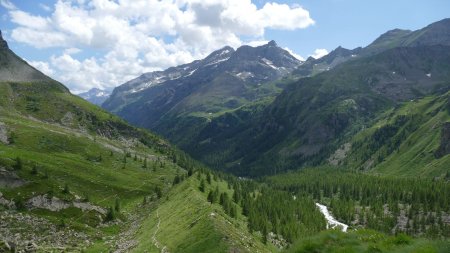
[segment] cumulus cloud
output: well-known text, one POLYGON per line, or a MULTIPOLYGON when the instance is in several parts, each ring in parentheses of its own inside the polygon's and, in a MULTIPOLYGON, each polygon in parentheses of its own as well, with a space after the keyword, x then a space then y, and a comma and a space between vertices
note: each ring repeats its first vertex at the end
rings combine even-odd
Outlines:
POLYGON ((318 59, 328 54, 329 53, 327 49, 316 49, 312 55, 309 55, 312 57, 316 59, 318 59))
POLYGON ((93 87, 103 88, 116 86, 144 72, 161 69, 189 62, 204 57, 212 51, 227 45, 234 47, 250 42, 263 41, 266 29, 290 30, 302 29, 315 24, 309 13, 299 5, 289 5, 270 2, 259 8, 250 0, 122 0, 118 1, 100 0, 85 1, 79 0, 59 0, 52 6, 40 6, 47 11, 46 16, 35 15, 18 9, 8 0, 0 0, 1 5, 7 8, 11 21, 18 26, 12 30, 11 36, 14 40, 39 48, 54 48, 63 49, 59 55, 54 55, 46 65, 34 61, 36 67, 51 73, 53 77, 65 83, 73 90, 83 91, 93 87), (98 53, 84 60, 80 55, 83 50, 94 51, 98 53), (243 36, 249 41, 242 41, 243 36))
POLYGON ((41 61, 26 61, 35 68, 42 72, 43 73, 49 76, 50 76, 54 75, 54 71, 50 68, 49 63, 41 61))

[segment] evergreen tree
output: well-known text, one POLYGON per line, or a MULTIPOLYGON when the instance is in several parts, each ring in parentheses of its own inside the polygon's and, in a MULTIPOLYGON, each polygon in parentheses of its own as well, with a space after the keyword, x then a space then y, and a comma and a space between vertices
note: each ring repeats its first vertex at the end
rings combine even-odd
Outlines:
POLYGON ((34 164, 32 168, 31 173, 33 175, 37 175, 38 173, 38 169, 36 164, 34 164))
POLYGON ((205 181, 202 179, 201 179, 199 187, 199 189, 201 192, 205 192, 205 181))
POLYGON ((66 183, 64 187, 63 192, 65 194, 69 194, 70 192, 70 190, 68 184, 66 183))
POLYGON ((120 207, 120 202, 118 198, 116 198, 115 203, 115 207, 114 208, 116 212, 120 212, 121 206, 120 207))
POLYGON ((173 182, 173 185, 179 184, 181 181, 181 179, 179 175, 176 175, 173 182))
POLYGON ((23 164, 21 159, 20 157, 16 157, 14 166, 12 167, 16 170, 21 170, 23 168, 23 164))
POLYGON ((208 184, 211 184, 211 175, 208 171, 207 176, 207 180, 208 184))
POLYGON ((209 201, 207 202, 214 203, 214 194, 212 190, 210 191, 209 191, 207 199, 209 201))
POLYGON ((160 187, 158 186, 155 187, 155 192, 157 196, 157 197, 159 200, 162 196, 162 191, 160 187))
POLYGON ((105 222, 107 222, 112 221, 116 219, 116 215, 115 211, 113 207, 109 207, 108 211, 105 218, 105 222))

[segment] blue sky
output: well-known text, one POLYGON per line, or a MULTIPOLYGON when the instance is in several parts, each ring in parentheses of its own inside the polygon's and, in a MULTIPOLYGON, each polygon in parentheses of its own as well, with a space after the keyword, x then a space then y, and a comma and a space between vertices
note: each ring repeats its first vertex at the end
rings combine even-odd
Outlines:
POLYGON ((396 28, 415 30, 442 19, 450 17, 450 1, 444 0, 409 1, 405 0, 303 0, 299 1, 289 0, 166 0, 162 2, 154 0, 118 0, 110 2, 106 0, 45 0, 41 1, 25 0, 0 0, 1 29, 11 48, 20 56, 45 73, 66 84, 73 92, 81 92, 93 87, 103 88, 116 86, 145 72, 162 69, 204 57, 209 53, 226 45, 237 47, 243 44, 257 45, 270 40, 276 40, 280 46, 289 49, 299 57, 306 58, 311 55, 319 56, 339 46, 350 48, 367 45, 384 32, 396 28))

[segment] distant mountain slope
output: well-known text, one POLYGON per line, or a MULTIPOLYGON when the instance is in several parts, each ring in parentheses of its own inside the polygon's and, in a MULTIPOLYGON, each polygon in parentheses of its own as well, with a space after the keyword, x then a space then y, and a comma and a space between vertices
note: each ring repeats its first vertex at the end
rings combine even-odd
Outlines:
MULTIPOLYGON (((108 110, 117 114, 133 124, 155 130, 173 141, 184 137, 183 128, 173 122, 175 121, 206 122, 214 115, 237 108, 248 103, 272 96, 280 92, 280 88, 272 82, 288 74, 301 63, 286 51, 280 48, 272 41, 266 45, 258 47, 243 46, 235 50, 229 47, 214 52, 204 59, 162 71, 145 74, 115 89, 112 95, 102 106, 108 110)), ((188 122, 187 127, 195 126, 188 122)))
POLYGON ((298 77, 302 77, 311 76, 322 72, 327 71, 344 62, 376 54, 397 47, 407 47, 428 46, 441 45, 450 46, 450 32, 448 28, 450 25, 450 18, 449 18, 431 24, 421 29, 413 31, 397 29, 391 30, 383 34, 366 47, 359 47, 352 50, 346 49, 339 47, 334 50, 327 55, 319 59, 310 58, 292 73, 298 77))
MULTIPOLYGON (((348 50, 340 47, 320 59, 309 59, 297 67, 288 78, 262 84, 262 89, 249 89, 256 100, 246 96, 248 89, 242 89, 242 78, 234 78, 227 66, 238 66, 242 68, 258 66, 275 71, 265 59, 275 63, 275 55, 283 55, 273 43, 253 49, 248 47, 230 53, 217 68, 218 77, 192 93, 193 87, 198 87, 198 82, 168 85, 164 82, 137 94, 143 94, 127 101, 127 105, 116 112, 134 124, 154 129, 177 144, 196 158, 216 168, 247 176, 276 173, 309 165, 321 164, 345 142, 361 130, 372 126, 378 116, 384 112, 405 102, 426 96, 445 94, 450 88, 449 19, 444 19, 417 31, 393 30, 382 35, 367 47, 348 50), (250 57, 248 51, 254 50, 265 57, 250 57), (264 53, 277 49, 271 59, 264 53)), ((219 50, 211 55, 222 55, 219 50)))
POLYGON ((96 88, 92 88, 92 89, 86 92, 78 94, 80 97, 96 105, 100 105, 99 106, 111 95, 111 91, 104 90, 96 88))
POLYGON ((450 91, 445 94, 438 96, 431 96, 405 103, 401 106, 389 110, 379 117, 373 126, 363 130, 348 142, 348 149, 346 153, 342 147, 339 152, 343 154, 340 159, 336 159, 333 163, 360 170, 398 176, 414 176, 418 175, 427 177, 444 178, 449 178, 450 150, 449 145, 450 127, 450 91))
POLYGON ((337 147, 340 143, 362 129, 371 125, 371 121, 379 114, 400 103, 422 97, 428 94, 442 94, 450 90, 450 48, 446 46, 430 46, 426 47, 395 48, 376 55, 344 63, 331 70, 310 78, 301 79, 287 86, 274 102, 262 109, 249 108, 226 114, 213 120, 205 130, 185 148, 194 156, 217 168, 226 169, 238 174, 255 176, 266 173, 275 173, 282 170, 293 169, 306 164, 313 165, 323 162, 337 147))
POLYGON ((0 81, 15 81, 19 82, 36 81, 48 81, 51 79, 46 76, 28 64, 24 61, 8 48, 7 42, 4 40, 0 30, 0 81))

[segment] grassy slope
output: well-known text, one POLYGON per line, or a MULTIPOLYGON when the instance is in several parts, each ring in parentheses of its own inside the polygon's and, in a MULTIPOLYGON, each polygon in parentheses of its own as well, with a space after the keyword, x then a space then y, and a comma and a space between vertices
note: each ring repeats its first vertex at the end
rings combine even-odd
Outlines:
POLYGON ((344 165, 355 168, 370 168, 373 173, 379 173, 387 175, 391 175, 407 177, 421 176, 432 177, 439 177, 444 176, 449 171, 450 155, 446 155, 439 158, 435 158, 435 152, 439 147, 441 140, 441 130, 443 123, 450 121, 450 115, 447 109, 450 95, 450 93, 440 96, 431 96, 415 101, 408 102, 397 108, 389 111, 382 115, 378 121, 371 127, 364 130, 354 137, 352 142, 354 147, 351 151, 344 165), (374 148, 372 144, 377 138, 374 134, 377 130, 394 125, 392 124, 401 117, 408 119, 398 127, 390 137, 383 141, 381 146, 374 148), (374 165, 366 167, 368 163, 372 163, 374 165), (369 160, 362 159, 362 157, 369 157, 369 160))
MULTIPOLYGON (((171 252, 181 252, 185 253, 194 252, 229 252, 233 250, 238 250, 238 252, 270 252, 267 246, 262 244, 258 238, 248 232, 244 216, 239 215, 237 219, 231 218, 225 214, 222 208, 219 204, 210 204, 207 200, 207 194, 199 191, 198 187, 200 183, 197 176, 193 176, 174 188, 167 196, 148 219, 146 219, 137 236, 139 244, 134 250, 136 252, 141 252, 145 250, 150 250, 150 252, 160 252, 154 245, 153 236, 155 236, 160 245, 160 249, 165 246, 171 252), (159 229, 156 228, 159 221, 159 229)), ((220 191, 225 191, 227 188, 225 181, 217 182, 213 181, 211 185, 207 185, 205 193, 210 191, 208 190, 219 186, 220 191)), ((230 191, 228 195, 233 195, 230 191)))
MULTIPOLYGON (((250 235, 242 236, 247 230, 244 220, 234 221, 224 214, 220 206, 209 206, 205 196, 195 187, 196 179, 190 179, 171 191, 174 175, 183 175, 186 171, 168 157, 167 151, 171 150, 167 143, 155 136, 130 127, 117 118, 99 108, 61 90, 52 84, 22 83, 0 83, 0 92, 5 95, 0 98, 0 121, 6 125, 9 136, 14 135, 14 143, 6 145, 0 143, 0 166, 12 172, 16 157, 20 157, 23 162, 23 169, 13 171, 28 184, 15 188, 0 188, 5 199, 25 202, 32 197, 51 193, 54 196, 67 201, 73 201, 78 195, 82 198, 88 197, 90 202, 106 209, 115 205, 116 199, 121 203, 120 223, 103 223, 96 212, 83 212, 75 207, 56 212, 40 209, 19 212, 46 219, 57 226, 63 219, 66 226, 60 230, 71 229, 87 235, 93 244, 89 246, 79 241, 67 246, 69 250, 86 248, 87 252, 102 252, 116 248, 109 242, 120 239, 122 233, 129 229, 134 220, 132 215, 137 213, 144 221, 138 235, 139 243, 135 251, 140 252, 149 248, 155 250, 151 236, 146 236, 154 230, 156 213, 161 215, 161 228, 156 237, 173 252, 201 252, 207 250, 214 252, 225 252, 234 245, 238 248, 245 250, 243 240, 253 249, 265 253, 264 247, 257 239, 250 235), (155 186, 162 188, 164 197, 157 209, 142 209, 142 202, 145 197, 155 197, 155 186), (68 111, 74 115, 64 126, 61 119, 66 116, 68 111), (131 156, 124 165, 125 152, 130 152, 131 156), (148 168, 143 168, 143 158, 148 158, 148 168), (199 217, 200 218, 190 230, 188 225, 199 217), (37 165, 37 174, 32 173, 33 165, 37 165), (71 193, 62 192, 66 184, 71 193), (219 214, 213 218, 209 216, 212 211, 219 214), (138 140, 146 140, 147 146, 138 140), (165 194, 170 191, 169 197, 165 199, 165 194), (135 153, 139 159, 134 160, 135 153)), ((149 203, 154 207, 160 202, 149 203)), ((25 225, 18 223, 18 230, 25 225)), ((52 247, 52 245, 38 245, 42 247, 52 247)))
MULTIPOLYGON (((132 144, 116 139, 110 139, 99 136, 89 130, 88 121, 78 123, 85 124, 86 128, 80 129, 75 129, 39 120, 47 118, 48 122, 55 121, 61 112, 68 111, 75 107, 100 119, 109 118, 109 114, 69 94, 52 91, 45 93, 26 94, 39 100, 39 109, 36 113, 27 111, 22 90, 30 88, 32 84, 19 85, 2 83, 0 87, 8 96, 2 96, 0 103, 0 121, 6 124, 9 134, 14 133, 15 139, 14 143, 8 145, 0 144, 0 166, 12 170, 16 157, 20 157, 24 165, 22 169, 14 172, 20 177, 29 183, 17 188, 6 188, 0 189, 5 198, 17 201, 21 199, 25 202, 31 197, 50 193, 54 196, 69 201, 73 200, 78 196, 84 198, 89 197, 90 203, 106 208, 114 205, 117 199, 121 203, 122 218, 126 218, 126 213, 135 208, 137 204, 142 202, 144 196, 153 195, 155 186, 168 189, 167 182, 171 182, 176 173, 181 173, 182 169, 170 161, 162 154, 136 141, 132 144), (128 158, 124 169, 124 150, 133 154, 137 153, 139 158, 147 157, 149 168, 153 167, 153 160, 158 158, 166 164, 162 169, 159 165, 156 171, 142 168, 143 162, 138 161, 128 158), (70 190, 69 194, 62 192, 66 184, 70 190), (37 175, 32 173, 33 165, 37 165, 37 175), (102 159, 98 160, 99 155, 102 159)), ((102 223, 94 212, 83 212, 75 207, 58 212, 52 212, 40 209, 25 212, 39 217, 43 217, 57 225, 63 219, 69 228, 92 236, 97 233, 114 235, 118 230, 118 226, 112 225, 106 230, 100 229, 96 226, 102 223)), ((91 237, 95 244, 104 245, 98 247, 105 249, 109 247, 96 237, 91 237)), ((82 243, 73 247, 84 247, 82 243)))
POLYGON ((296 243, 288 252, 293 253, 304 253, 315 252, 319 253, 324 252, 343 252, 347 253, 360 252, 369 252, 412 253, 442 253, 447 252, 450 247, 450 241, 432 241, 424 239, 417 239, 413 240, 406 235, 389 236, 376 232, 368 230, 361 230, 347 233, 343 233, 339 231, 331 231, 323 232, 313 237, 303 239, 296 243))

